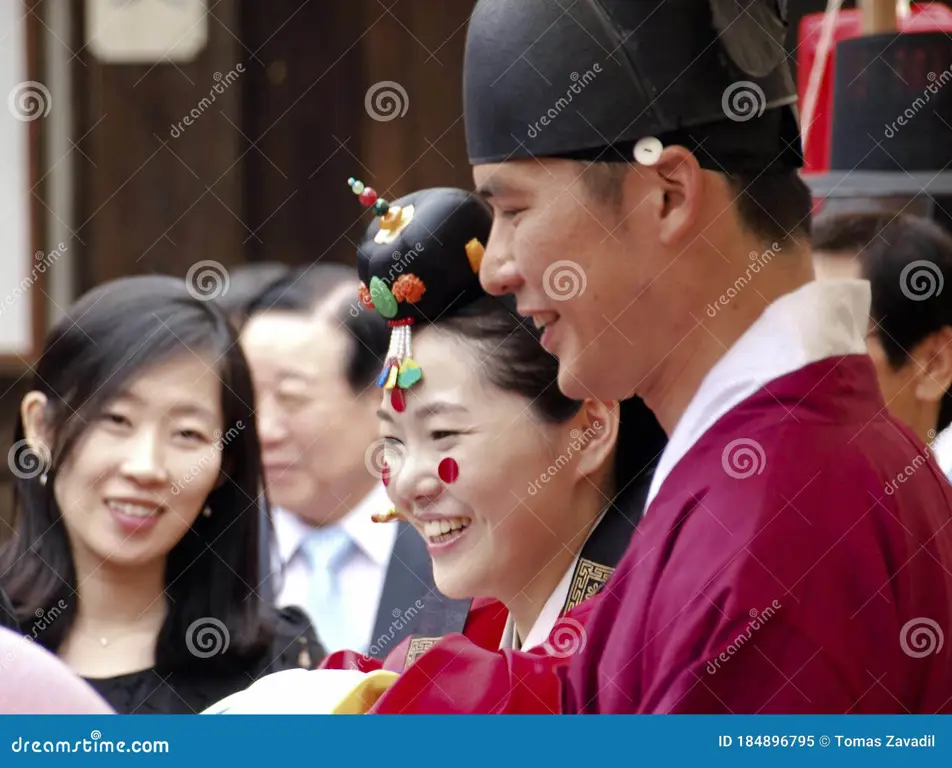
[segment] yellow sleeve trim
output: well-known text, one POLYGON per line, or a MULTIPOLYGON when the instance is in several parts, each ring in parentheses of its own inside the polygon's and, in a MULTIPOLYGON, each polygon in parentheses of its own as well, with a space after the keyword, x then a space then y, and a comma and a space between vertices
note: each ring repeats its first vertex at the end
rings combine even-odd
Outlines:
POLYGON ((379 670, 374 672, 366 674, 362 680, 333 708, 332 714, 366 714, 399 677, 396 673, 384 670, 379 670))

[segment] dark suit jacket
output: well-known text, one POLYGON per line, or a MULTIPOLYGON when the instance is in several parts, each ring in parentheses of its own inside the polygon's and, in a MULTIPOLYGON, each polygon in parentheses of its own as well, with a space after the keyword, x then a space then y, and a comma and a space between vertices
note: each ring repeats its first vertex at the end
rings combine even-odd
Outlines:
POLYGON ((434 585, 431 560, 422 537, 405 521, 394 523, 399 528, 387 572, 368 655, 377 658, 385 658, 391 649, 415 631, 419 622, 425 599, 433 595, 440 596, 434 585))

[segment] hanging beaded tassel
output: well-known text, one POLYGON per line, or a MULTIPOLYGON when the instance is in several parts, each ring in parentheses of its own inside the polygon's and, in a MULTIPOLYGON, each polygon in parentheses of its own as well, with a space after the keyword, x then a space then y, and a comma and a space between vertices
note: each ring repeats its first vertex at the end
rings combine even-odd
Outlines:
POLYGON ((422 372, 418 364, 413 360, 411 327, 413 323, 413 318, 391 321, 392 334, 385 364, 377 381, 377 386, 392 392, 393 404, 396 410, 402 411, 403 390, 408 389, 421 380, 422 372))

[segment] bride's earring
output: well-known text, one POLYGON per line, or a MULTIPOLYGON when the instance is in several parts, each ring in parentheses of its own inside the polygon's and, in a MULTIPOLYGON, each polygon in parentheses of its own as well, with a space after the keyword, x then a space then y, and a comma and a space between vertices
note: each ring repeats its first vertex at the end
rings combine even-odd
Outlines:
POLYGON ((203 509, 202 513, 204 517, 208 518, 212 516, 212 510, 209 505, 206 504, 203 509))

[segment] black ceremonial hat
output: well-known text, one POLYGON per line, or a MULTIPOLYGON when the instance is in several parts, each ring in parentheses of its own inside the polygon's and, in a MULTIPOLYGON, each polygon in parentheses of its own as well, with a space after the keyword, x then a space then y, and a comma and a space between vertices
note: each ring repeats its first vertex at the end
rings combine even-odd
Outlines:
POLYGON ((352 178, 348 183, 364 205, 372 207, 376 216, 358 246, 357 267, 360 280, 360 299, 364 308, 381 314, 393 329, 389 351, 377 384, 392 392, 394 408, 401 411, 403 406, 402 392, 421 380, 422 372, 412 357, 411 326, 435 321, 484 295, 478 276, 480 262, 492 227, 492 211, 480 197, 460 189, 435 188, 418 191, 390 203, 379 198, 374 190, 352 178))
POLYGON ((479 164, 534 157, 565 157, 609 161, 638 159, 649 164, 662 145, 678 143, 692 149, 702 167, 729 173, 764 172, 802 167, 802 156, 796 108, 797 89, 786 63, 784 40, 787 27, 786 0, 479 0, 468 27, 464 73, 465 120, 470 163, 479 164))

